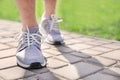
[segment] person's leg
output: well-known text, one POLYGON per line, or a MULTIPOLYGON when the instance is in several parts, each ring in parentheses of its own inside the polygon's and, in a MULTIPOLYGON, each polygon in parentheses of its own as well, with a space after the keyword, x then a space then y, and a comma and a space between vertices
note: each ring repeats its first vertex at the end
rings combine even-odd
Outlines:
POLYGON ((41 68, 46 66, 46 62, 44 57, 41 51, 41 35, 39 31, 39 27, 38 27, 35 15, 35 0, 16 0, 16 2, 18 9, 20 13, 21 19, 23 25, 23 29, 21 34, 20 37, 18 46, 16 55, 17 59, 17 64, 22 67, 27 68, 41 68))
POLYGON ((57 0, 44 0, 44 6, 45 4, 44 8, 44 10, 45 8, 44 13, 41 20, 40 27, 40 31, 44 38, 45 37, 46 38, 46 42, 52 44, 56 44, 54 45, 59 44, 63 44, 64 42, 61 34, 59 30, 59 27, 57 18, 55 16, 55 12, 57 0))
POLYGON ((43 17, 46 18, 50 17, 52 14, 55 14, 55 12, 57 0, 44 0, 44 13, 43 17))
POLYGON ((35 0, 16 0, 16 3, 20 14, 22 23, 23 25, 23 29, 26 27, 34 27, 38 26, 35 15, 35 0))

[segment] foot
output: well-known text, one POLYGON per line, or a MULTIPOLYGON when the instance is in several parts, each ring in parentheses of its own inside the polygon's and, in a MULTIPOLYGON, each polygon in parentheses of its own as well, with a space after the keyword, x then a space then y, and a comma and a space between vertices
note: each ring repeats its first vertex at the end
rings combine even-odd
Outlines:
POLYGON ((54 15, 51 15, 50 17, 41 21, 40 26, 40 31, 42 35, 45 39, 46 42, 50 44, 52 44, 59 45, 60 43, 60 45, 65 43, 64 42, 64 41, 62 36, 60 32, 57 20, 54 15))
POLYGON ((22 32, 21 37, 20 35, 19 43, 16 56, 17 60, 17 64, 21 67, 29 69, 29 68, 32 69, 42 68, 46 66, 46 61, 41 51, 41 47, 40 49, 41 43, 41 33, 40 35, 39 31, 32 33, 29 32, 29 29, 25 30, 27 31, 22 32))

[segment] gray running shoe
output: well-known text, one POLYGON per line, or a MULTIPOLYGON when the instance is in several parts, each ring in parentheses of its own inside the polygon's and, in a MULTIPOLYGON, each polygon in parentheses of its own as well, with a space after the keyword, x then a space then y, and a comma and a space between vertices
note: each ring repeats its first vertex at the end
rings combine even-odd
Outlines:
POLYGON ((29 68, 32 69, 42 68, 46 66, 46 61, 41 51, 41 47, 40 49, 41 45, 41 34, 39 32, 35 33, 30 33, 28 28, 27 30, 28 31, 22 32, 21 36, 20 34, 19 43, 16 56, 17 60, 17 64, 21 67, 29 69, 29 68))
POLYGON ((64 41, 62 36, 59 30, 58 22, 57 18, 53 15, 51 15, 48 19, 42 20, 39 26, 40 26, 40 31, 42 35, 45 39, 45 40, 47 43, 52 44, 58 45, 61 44, 59 45, 64 44, 64 41))

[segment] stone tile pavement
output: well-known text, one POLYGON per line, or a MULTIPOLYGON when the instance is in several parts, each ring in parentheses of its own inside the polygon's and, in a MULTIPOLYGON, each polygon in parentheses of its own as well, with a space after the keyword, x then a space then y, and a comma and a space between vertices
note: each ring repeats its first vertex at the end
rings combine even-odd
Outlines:
POLYGON ((47 68, 40 69, 34 70, 26 70, 17 66, 16 63, 15 53, 16 51, 17 43, 15 40, 15 35, 19 33, 21 28, 21 24, 18 22, 8 21, 4 20, 0 20, 0 80, 120 80, 120 42, 118 41, 112 40, 108 40, 94 37, 86 36, 64 31, 62 31, 63 36, 64 34, 65 43, 67 44, 59 46, 55 46, 44 43, 42 45, 42 51, 44 52, 44 56, 47 58, 48 62, 47 68))

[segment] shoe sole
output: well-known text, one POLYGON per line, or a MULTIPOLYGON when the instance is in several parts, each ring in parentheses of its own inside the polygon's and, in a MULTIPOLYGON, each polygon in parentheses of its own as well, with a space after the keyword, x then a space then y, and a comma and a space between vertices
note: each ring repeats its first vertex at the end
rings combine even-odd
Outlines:
POLYGON ((24 67, 20 65, 17 63, 17 67, 18 66, 25 69, 41 69, 46 67, 46 65, 44 66, 40 66, 42 65, 38 62, 34 62, 36 63, 32 63, 29 67, 24 67))
POLYGON ((54 42, 47 39, 46 38, 45 42, 52 45, 61 45, 65 44, 64 41, 54 41, 54 42))
POLYGON ((23 68, 26 69, 41 69, 45 67, 46 67, 47 59, 46 61, 46 57, 45 60, 43 64, 39 63, 41 62, 36 62, 32 63, 29 65, 24 64, 22 63, 18 60, 17 59, 17 64, 18 66, 23 68))

